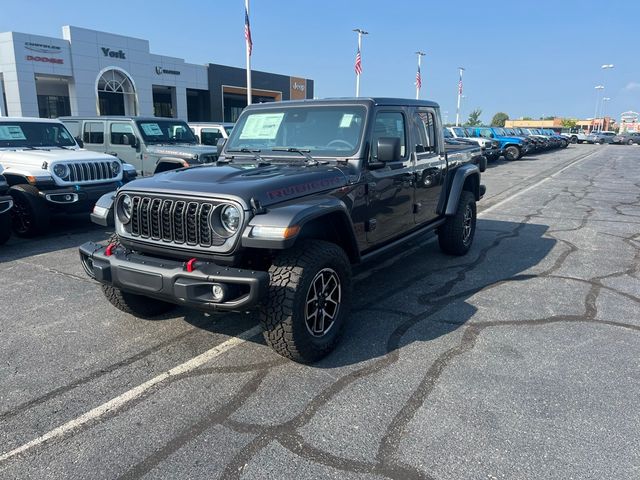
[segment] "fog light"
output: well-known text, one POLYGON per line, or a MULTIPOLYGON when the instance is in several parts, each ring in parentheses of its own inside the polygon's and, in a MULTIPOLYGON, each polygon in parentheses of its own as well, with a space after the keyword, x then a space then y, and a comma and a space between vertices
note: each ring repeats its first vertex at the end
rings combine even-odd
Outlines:
POLYGON ((212 292, 213 300, 216 302, 221 302, 223 301, 226 294, 226 289, 223 285, 219 284, 213 284, 212 287, 212 292))
POLYGON ((67 195, 66 194, 64 198, 65 200, 66 201, 71 201, 73 199, 72 195, 68 194, 67 195))

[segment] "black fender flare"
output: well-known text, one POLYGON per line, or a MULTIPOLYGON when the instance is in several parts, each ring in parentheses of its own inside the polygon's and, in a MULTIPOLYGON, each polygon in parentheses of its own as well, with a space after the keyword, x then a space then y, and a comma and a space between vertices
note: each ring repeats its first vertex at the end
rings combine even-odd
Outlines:
POLYGON ((447 201, 445 210, 444 212, 445 216, 450 216, 455 215, 464 186, 468 177, 476 176, 475 177, 473 192, 477 202, 481 198, 480 178, 480 172, 478 166, 469 164, 457 168, 452 180, 447 201))
POLYGON ((298 239, 305 237, 305 227, 311 225, 313 221, 318 221, 325 218, 335 230, 340 233, 341 245, 345 250, 352 262, 356 263, 360 258, 355 232, 348 209, 344 202, 335 197, 327 195, 298 200, 284 204, 267 207, 266 213, 256 214, 249 222, 243 231, 241 243, 244 248, 273 249, 280 250, 292 247, 298 239), (275 227, 280 228, 295 227, 296 233, 288 238, 259 238, 252 235, 252 231, 255 226, 275 227))

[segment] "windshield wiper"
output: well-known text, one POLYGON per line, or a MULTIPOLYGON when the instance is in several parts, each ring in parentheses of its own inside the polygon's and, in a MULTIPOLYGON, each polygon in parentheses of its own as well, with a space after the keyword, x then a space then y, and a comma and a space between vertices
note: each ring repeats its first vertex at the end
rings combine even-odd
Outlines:
MULTIPOLYGON (((258 167, 263 166, 268 166, 272 164, 270 162, 262 158, 259 154, 262 151, 259 149, 251 149, 244 147, 244 148, 227 150, 225 153, 248 153, 253 155, 253 158, 256 162, 258 167)), ((233 155, 229 157, 224 157, 230 162, 234 157, 233 155)))
MULTIPOLYGON (((302 155, 306 158, 306 166, 316 166, 321 164, 318 160, 314 158, 309 154, 310 150, 308 149, 302 149, 295 147, 291 147, 283 148, 277 147, 270 150, 278 152, 283 152, 298 153, 302 155)), ((322 161, 323 164, 328 164, 328 161, 322 161)))

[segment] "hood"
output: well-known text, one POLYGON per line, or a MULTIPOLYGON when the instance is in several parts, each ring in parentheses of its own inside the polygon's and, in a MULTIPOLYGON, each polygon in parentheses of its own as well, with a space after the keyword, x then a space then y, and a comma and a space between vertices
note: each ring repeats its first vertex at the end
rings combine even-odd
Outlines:
POLYGON ((45 161, 49 163, 56 161, 111 161, 115 159, 113 156, 88 150, 61 149, 53 147, 51 150, 41 149, 30 150, 26 149, 16 150, 0 150, 0 162, 21 164, 37 162, 40 166, 45 161))
POLYGON ((167 194, 206 196, 222 198, 231 197, 242 200, 246 208, 250 203, 250 199, 255 198, 264 206, 286 201, 316 193, 330 191, 347 185, 347 177, 340 167, 330 165, 308 166, 301 164, 279 164, 257 167, 251 164, 214 164, 170 171, 130 182, 120 190, 140 191, 167 194))
POLYGON ((147 145, 147 153, 159 155, 164 155, 177 157, 192 158, 194 154, 201 155, 205 154, 208 155, 217 155, 217 148, 206 145, 186 144, 167 144, 163 145, 147 145))
POLYGON ((523 143, 523 139, 519 137, 505 136, 496 137, 496 138, 503 141, 511 141, 517 143, 523 143))

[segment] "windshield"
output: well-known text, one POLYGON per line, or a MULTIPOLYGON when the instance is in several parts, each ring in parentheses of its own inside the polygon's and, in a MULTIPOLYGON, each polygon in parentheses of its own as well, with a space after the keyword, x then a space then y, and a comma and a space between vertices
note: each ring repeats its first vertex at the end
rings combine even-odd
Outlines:
POLYGON ((244 114, 236 124, 227 143, 226 151, 249 149, 262 151, 285 148, 292 148, 306 150, 312 155, 323 156, 350 156, 357 151, 361 142, 366 111, 363 106, 353 105, 331 106, 310 106, 261 109, 244 114))
POLYGON ((506 134, 504 130, 500 128, 494 128, 494 131, 496 135, 501 136, 506 136, 506 134))
POLYGON ((170 120, 158 120, 148 121, 136 121, 143 138, 147 144, 155 144, 198 143, 192 131, 184 121, 170 120))
POLYGON ((478 130, 481 137, 489 138, 493 138, 493 133, 490 129, 486 128, 482 128, 478 130))
POLYGON ((33 147, 72 147, 77 146, 72 136, 62 124, 49 122, 9 122, 0 120, 0 147, 24 148, 33 147))
POLYGON ((453 138, 453 136, 451 132, 446 128, 443 128, 443 134, 445 138, 453 138))
POLYGON ((228 136, 229 135, 232 131, 234 127, 232 126, 225 126, 224 128, 228 136))
POLYGON ((456 127, 455 129, 454 127, 455 134, 459 137, 467 137, 468 135, 464 129, 460 127, 456 127))

